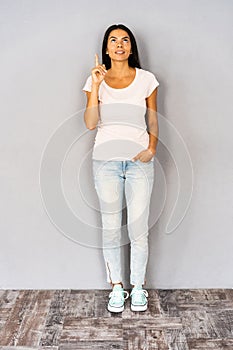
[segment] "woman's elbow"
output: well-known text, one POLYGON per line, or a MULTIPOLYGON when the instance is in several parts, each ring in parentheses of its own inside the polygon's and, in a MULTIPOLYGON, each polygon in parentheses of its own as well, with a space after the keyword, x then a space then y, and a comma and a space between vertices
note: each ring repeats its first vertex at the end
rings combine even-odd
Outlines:
POLYGON ((96 129, 96 126, 88 126, 86 127, 90 130, 92 130, 96 129))
POLYGON ((94 130, 96 127, 96 125, 91 124, 85 120, 85 124, 87 129, 92 130, 94 130))
POLYGON ((91 124, 90 121, 88 117, 84 114, 84 122, 86 126, 87 129, 92 130, 96 128, 96 124, 95 126, 92 122, 91 124))

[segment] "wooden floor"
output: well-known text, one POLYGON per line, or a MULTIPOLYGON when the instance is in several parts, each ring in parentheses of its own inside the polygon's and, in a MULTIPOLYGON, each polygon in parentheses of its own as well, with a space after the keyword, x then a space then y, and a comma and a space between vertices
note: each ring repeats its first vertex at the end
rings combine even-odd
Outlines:
POLYGON ((93 350, 98 349, 151 350, 155 349, 164 350, 184 350, 233 349, 233 289, 187 290, 148 290, 149 295, 148 302, 148 310, 144 312, 131 312, 130 307, 130 299, 127 300, 124 312, 119 314, 112 314, 106 308, 108 297, 110 290, 0 290, 0 349, 10 350, 17 349, 23 350, 38 349, 56 350, 81 349, 93 350))

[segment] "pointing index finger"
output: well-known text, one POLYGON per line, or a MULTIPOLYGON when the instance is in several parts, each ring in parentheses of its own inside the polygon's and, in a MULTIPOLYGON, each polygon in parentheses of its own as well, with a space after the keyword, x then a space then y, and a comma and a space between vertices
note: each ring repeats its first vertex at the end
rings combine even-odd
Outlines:
POLYGON ((95 54, 95 65, 98 66, 99 64, 98 56, 99 55, 95 54))

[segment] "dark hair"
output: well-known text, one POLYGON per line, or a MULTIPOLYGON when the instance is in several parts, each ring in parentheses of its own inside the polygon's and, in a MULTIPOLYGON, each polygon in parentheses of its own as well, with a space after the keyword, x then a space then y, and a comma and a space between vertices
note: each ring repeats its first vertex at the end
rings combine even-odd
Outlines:
POLYGON ((141 68, 140 62, 139 59, 137 46, 135 38, 133 34, 129 28, 122 24, 115 24, 106 29, 106 33, 105 31, 102 47, 102 64, 105 64, 106 68, 107 69, 111 68, 111 60, 108 54, 106 54, 107 44, 108 38, 111 31, 117 29, 121 29, 127 32, 130 38, 132 54, 129 55, 128 62, 130 67, 136 67, 141 68))

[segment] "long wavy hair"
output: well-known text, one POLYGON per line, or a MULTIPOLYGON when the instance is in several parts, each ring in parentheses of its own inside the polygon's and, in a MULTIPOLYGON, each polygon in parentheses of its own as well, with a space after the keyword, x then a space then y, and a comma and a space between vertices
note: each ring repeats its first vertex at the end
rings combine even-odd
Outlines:
POLYGON ((117 29, 121 29, 127 32, 130 38, 132 55, 131 53, 128 59, 128 63, 130 67, 136 67, 141 68, 138 52, 136 41, 134 36, 130 29, 125 26, 126 25, 120 24, 115 24, 113 25, 112 25, 108 28, 107 29, 104 35, 102 46, 102 64, 105 64, 106 68, 107 69, 111 68, 111 60, 108 54, 106 54, 107 44, 109 35, 111 31, 117 29))

